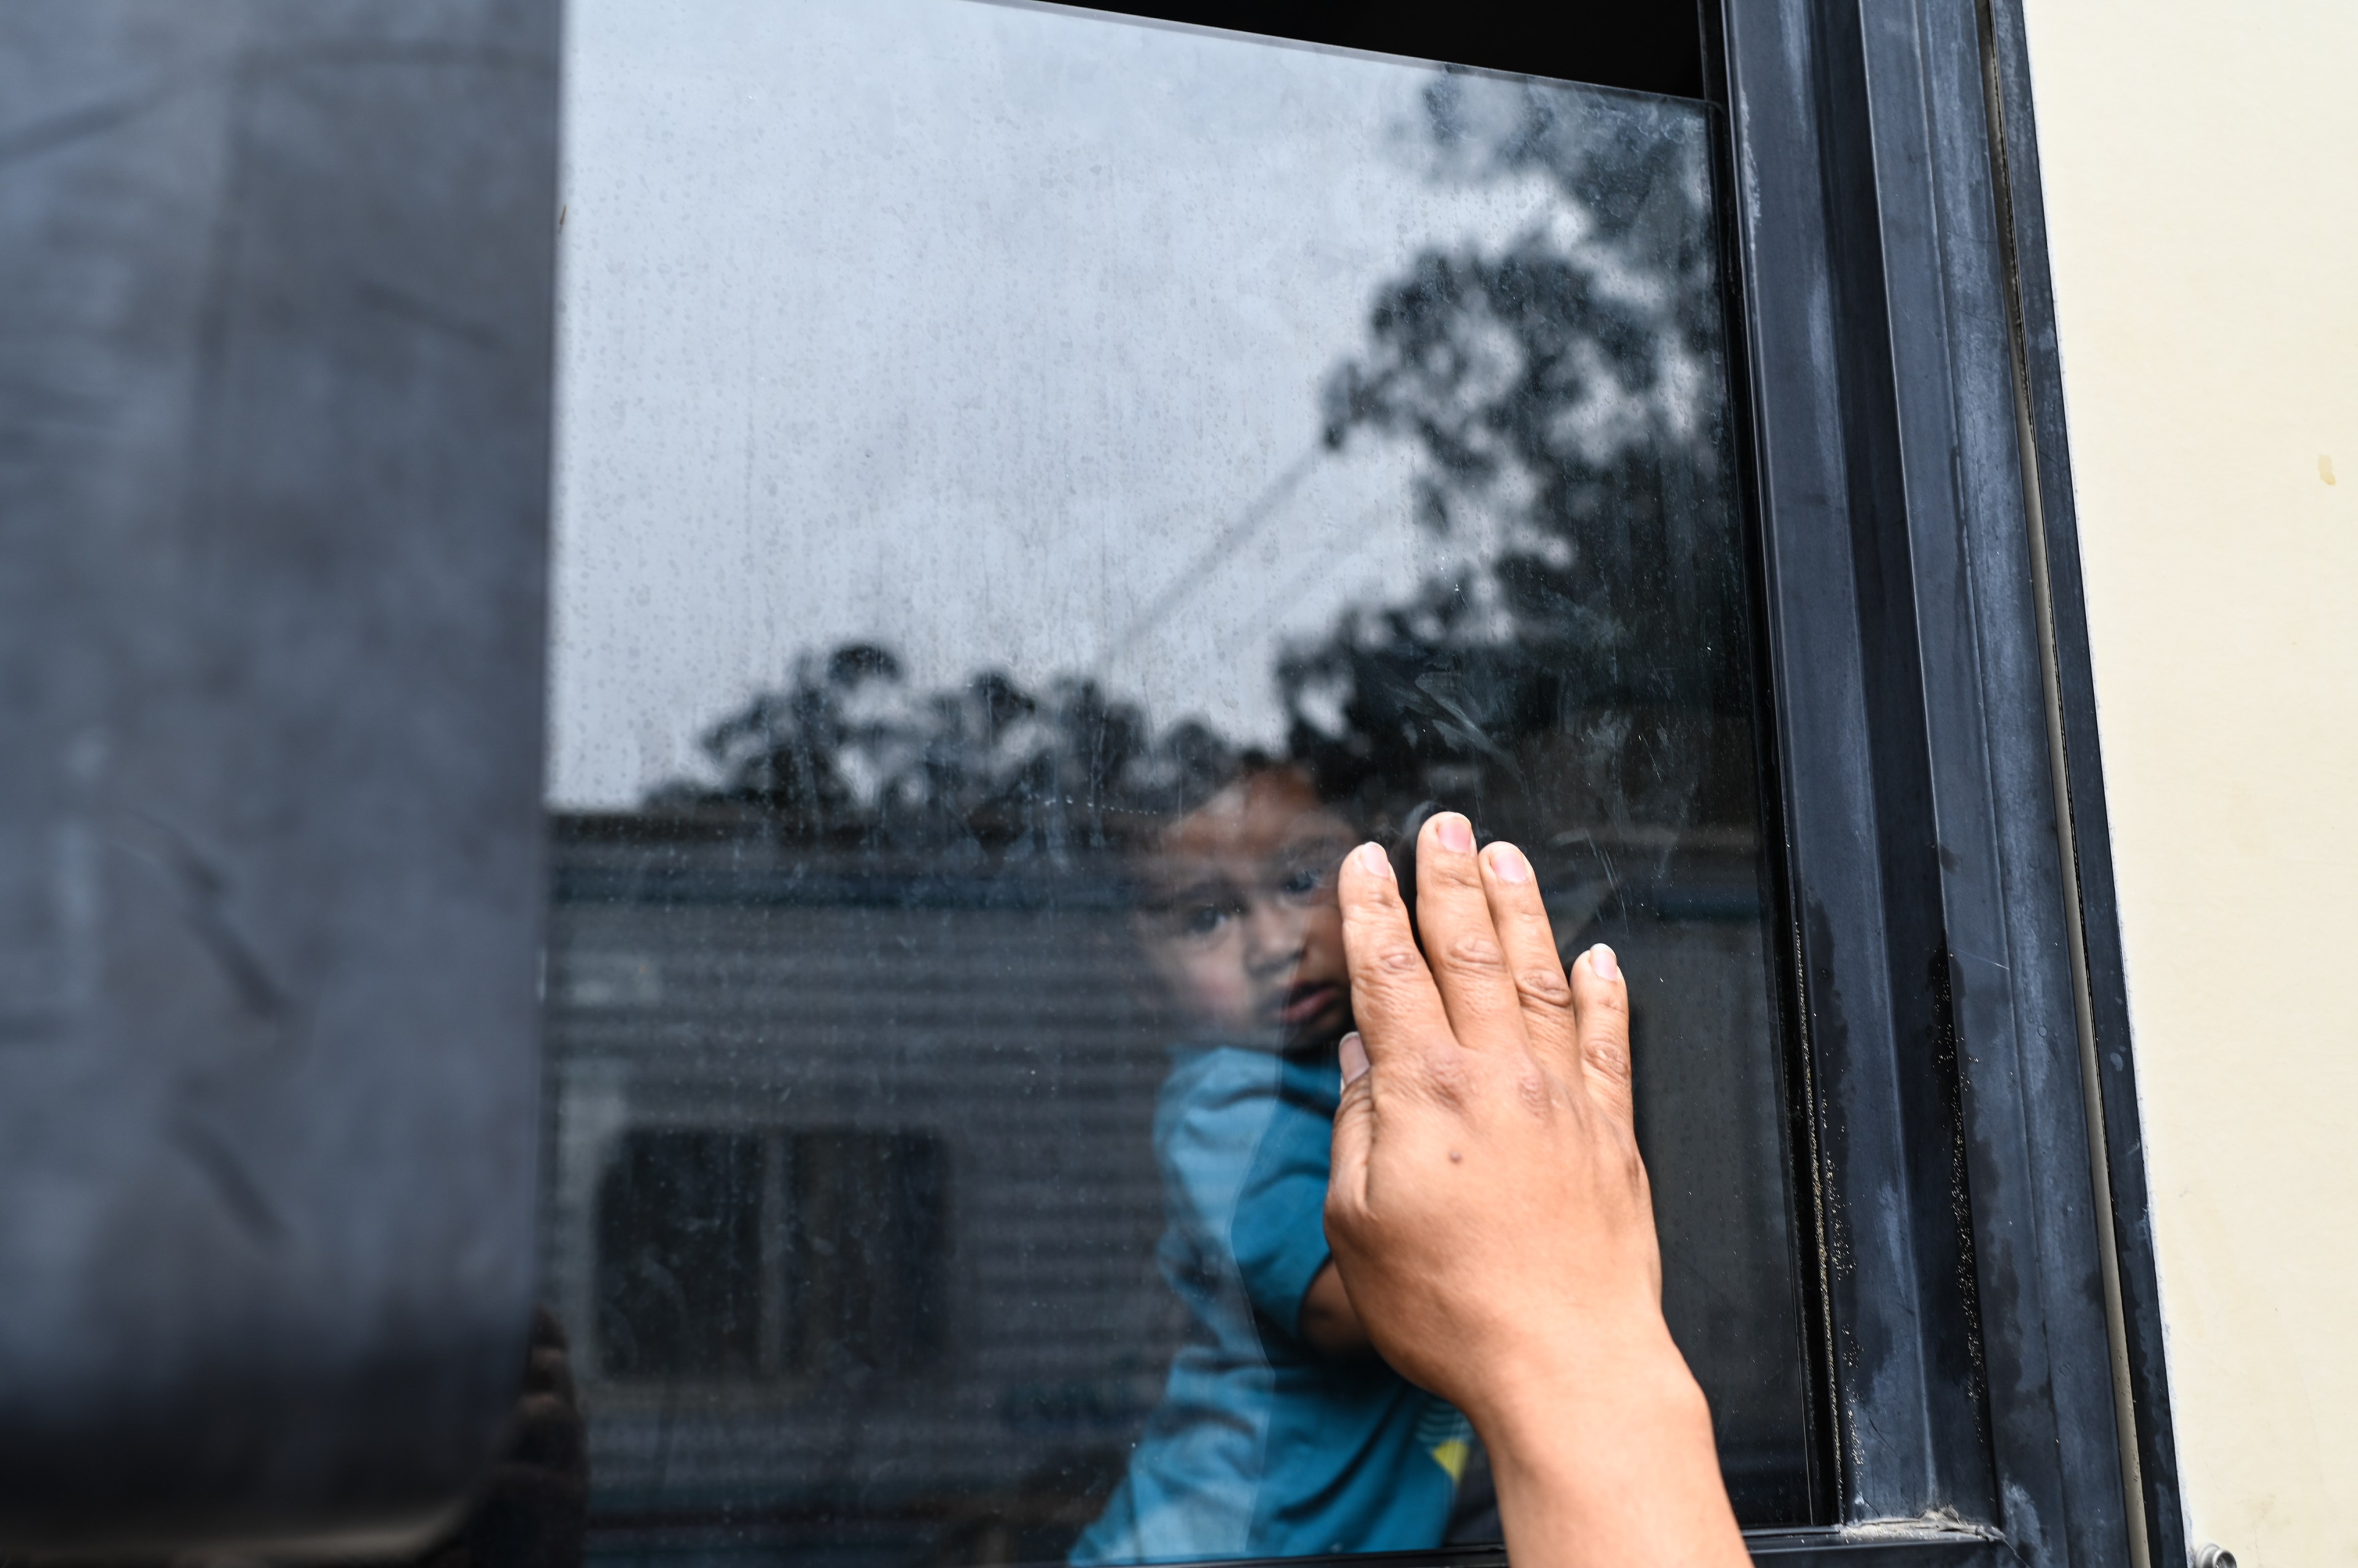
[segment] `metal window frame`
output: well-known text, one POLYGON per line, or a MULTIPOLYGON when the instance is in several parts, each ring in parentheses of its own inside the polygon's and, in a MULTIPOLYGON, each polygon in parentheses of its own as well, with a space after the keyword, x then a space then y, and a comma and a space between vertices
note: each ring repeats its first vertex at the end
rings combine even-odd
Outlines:
MULTIPOLYGON (((2188 1553, 2180 1514, 2104 804, 2019 0, 1702 0, 1707 80, 1723 113, 1722 181, 1736 298, 1731 335, 1759 554, 1761 651, 1774 695, 1769 741, 1790 952, 1796 1146, 1812 1303, 1809 1345, 1825 1410, 1822 1528, 1750 1531, 1755 1558, 1781 1564, 2113 1564, 2184 1568, 2188 1553)), ((1499 1564, 1495 1548, 1303 1561, 1336 1563, 1499 1564)))
POLYGON ((1761 579, 1790 938, 1804 1228, 1816 1227, 1820 1372, 1833 1413, 1824 1530, 1755 1532, 1755 1555, 1775 1562, 2185 1564, 2111 870, 2019 0, 1706 0, 1707 69, 1725 115, 1724 163, 1761 579))

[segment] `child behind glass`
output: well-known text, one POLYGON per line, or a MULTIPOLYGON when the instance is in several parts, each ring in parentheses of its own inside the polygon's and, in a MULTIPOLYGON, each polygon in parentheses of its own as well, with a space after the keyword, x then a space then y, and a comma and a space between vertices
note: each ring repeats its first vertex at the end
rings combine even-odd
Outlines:
POLYGON ((1471 1433, 1454 1409, 1402 1380, 1371 1352, 1331 1261, 1322 1220, 1339 1080, 1336 1044, 1352 1024, 1334 874, 1357 837, 1295 765, 1250 760, 1223 786, 1174 815, 1139 855, 1136 937, 1156 984, 1184 1023, 1152 1126, 1168 1221, 1157 1252, 1164 1274, 1190 1311, 1190 1333, 1119 1489, 1071 1552, 1076 1564, 1432 1548, 1442 1541, 1471 1433))

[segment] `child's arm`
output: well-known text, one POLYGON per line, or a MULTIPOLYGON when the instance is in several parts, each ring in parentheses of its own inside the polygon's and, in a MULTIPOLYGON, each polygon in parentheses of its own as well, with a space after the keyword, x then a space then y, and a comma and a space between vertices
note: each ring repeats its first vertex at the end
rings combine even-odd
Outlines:
POLYGON ((1364 1356, 1372 1353, 1372 1343, 1344 1287, 1336 1265, 1330 1259, 1316 1274, 1303 1298, 1298 1322, 1299 1336, 1322 1355, 1337 1357, 1364 1356))

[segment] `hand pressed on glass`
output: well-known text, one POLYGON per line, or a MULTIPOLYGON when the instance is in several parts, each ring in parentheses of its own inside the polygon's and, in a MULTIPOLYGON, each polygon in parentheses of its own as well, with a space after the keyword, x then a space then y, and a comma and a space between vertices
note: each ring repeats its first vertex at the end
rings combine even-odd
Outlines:
POLYGON ((1661 1316, 1660 1260, 1649 1185, 1633 1131, 1627 990, 1609 948, 1593 947, 1564 972, 1529 862, 1509 844, 1476 853, 1467 820, 1446 813, 1426 823, 1417 843, 1419 950, 1387 856, 1370 844, 1347 857, 1339 885, 1355 1016, 1363 1037, 1343 1043, 1346 1085, 1336 1124, 1325 1224, 1344 1283, 1367 1331, 1390 1365, 1467 1413, 1491 1450, 1509 1552, 1528 1568, 1629 1562, 1739 1563, 1747 1558, 1718 1471, 1709 1411, 1661 1316))

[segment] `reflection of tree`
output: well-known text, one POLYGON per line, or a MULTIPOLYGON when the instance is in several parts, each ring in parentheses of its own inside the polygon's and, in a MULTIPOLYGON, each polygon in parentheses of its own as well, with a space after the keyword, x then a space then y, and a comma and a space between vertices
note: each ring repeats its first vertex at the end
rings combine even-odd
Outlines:
POLYGON ((1232 751, 1205 726, 1186 721, 1156 736, 1138 706, 1112 700, 1091 680, 1061 679, 1041 692, 1026 691, 1003 673, 986 670, 959 687, 925 692, 911 688, 892 652, 869 644, 847 644, 824 658, 805 655, 785 690, 763 694, 706 735, 705 747, 723 775, 718 787, 676 784, 657 793, 651 805, 677 807, 725 803, 764 809, 794 837, 835 843, 996 850, 1022 846, 1050 849, 1113 838, 1199 794, 1232 763, 1232 751))
POLYGON ((1696 793, 1730 766, 1722 736, 1742 726, 1750 692, 1739 557, 1729 495, 1719 310, 1702 121, 1693 110, 1640 98, 1454 75, 1427 91, 1427 148, 1444 178, 1544 178, 1563 200, 1556 214, 1498 252, 1430 249, 1373 301, 1368 350, 1334 373, 1324 394, 1327 442, 1336 448, 1364 433, 1414 443, 1421 521, 1439 534, 1482 529, 1494 540, 1479 570, 1424 584, 1406 603, 1350 612, 1322 642, 1292 651, 1279 670, 1296 752, 1386 801, 1404 792, 1485 796, 1493 818, 1560 817, 1567 806, 1599 826, 1673 826, 1728 809, 1743 791, 1696 793))
MULTIPOLYGON (((1372 300, 1366 350, 1331 373, 1322 399, 1329 447, 1371 438, 1409 442, 1419 458, 1418 512, 1424 527, 1463 540, 1471 567, 1346 614, 1323 638, 1288 650, 1275 673, 1289 718, 1289 750, 1379 827, 1426 796, 1474 807, 1503 831, 1675 827, 1747 814, 1749 674, 1724 410, 1725 384, 1703 121, 1694 108, 1626 94, 1450 75, 1426 92, 1421 151, 1439 180, 1526 180, 1553 191, 1549 216, 1501 249, 1429 249, 1372 300)), ((763 807, 797 836, 840 841, 1001 847, 1093 839, 1152 814, 1225 765, 1231 749, 1200 724, 1155 734, 1141 709, 1072 677, 1027 692, 996 671, 937 692, 912 690, 889 651, 854 644, 798 665, 787 689, 763 695, 710 733, 719 788, 670 787, 662 803, 728 800, 763 807)))

